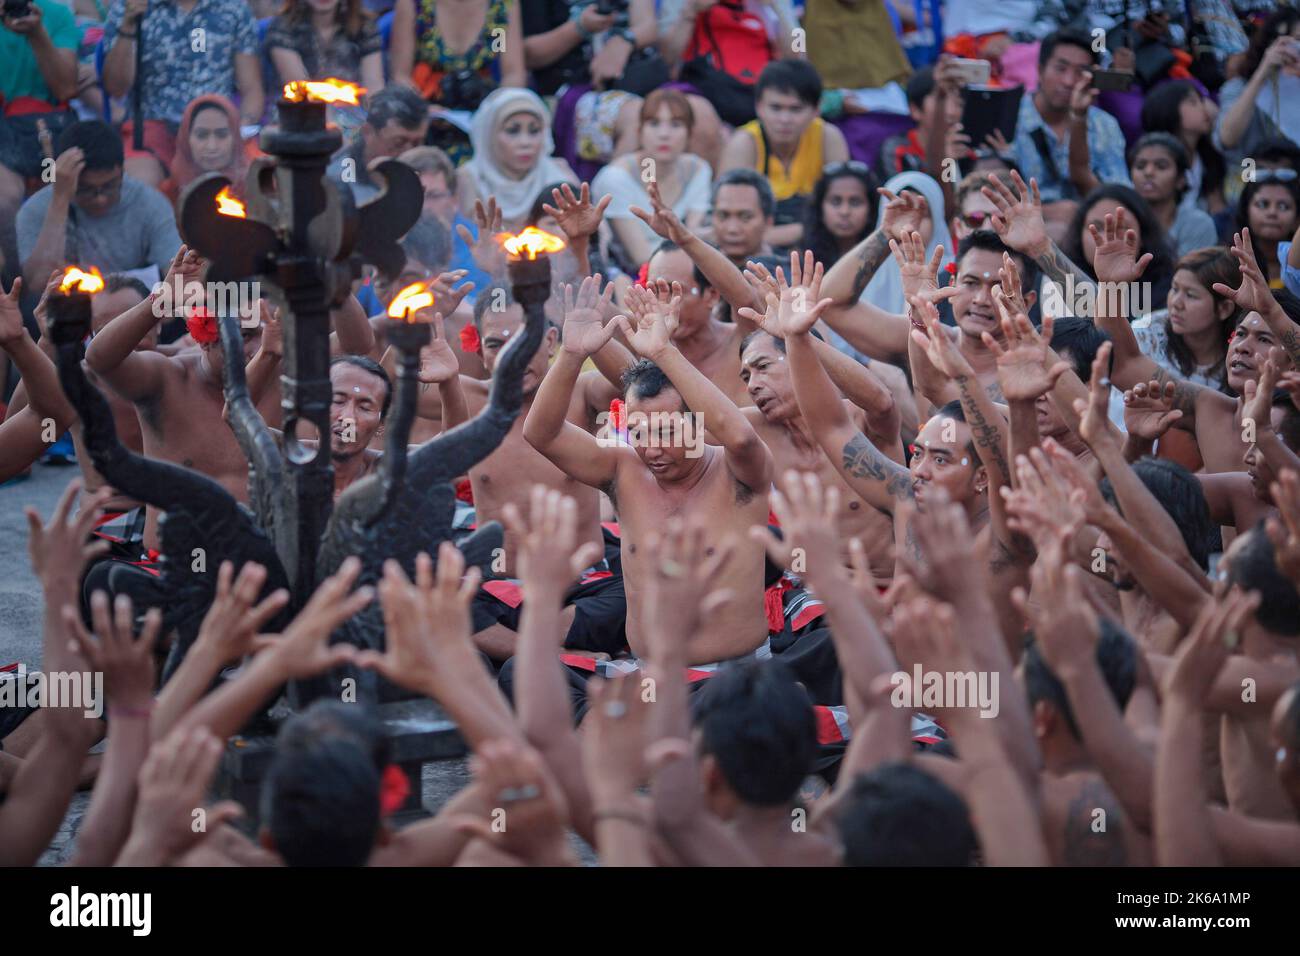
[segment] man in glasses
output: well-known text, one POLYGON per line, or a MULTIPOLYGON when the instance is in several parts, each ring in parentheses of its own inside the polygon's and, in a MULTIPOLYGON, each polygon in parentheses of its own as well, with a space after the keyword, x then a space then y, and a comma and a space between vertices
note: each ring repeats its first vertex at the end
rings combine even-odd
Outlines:
POLYGON ((103 273, 131 273, 151 286, 165 271, 181 245, 172 209, 162 194, 123 173, 124 153, 120 137, 106 124, 97 120, 74 123, 58 136, 52 182, 30 197, 22 206, 17 216, 17 238, 22 271, 29 288, 41 289, 53 271, 71 263, 85 269, 95 266, 103 273))
POLYGON ((986 172, 973 172, 962 179, 955 191, 955 213, 950 222, 950 229, 953 240, 959 242, 975 231, 992 228, 990 217, 997 212, 997 208, 980 190, 985 186, 992 188, 991 181, 995 176, 1010 188, 1011 182, 1010 177, 986 172))

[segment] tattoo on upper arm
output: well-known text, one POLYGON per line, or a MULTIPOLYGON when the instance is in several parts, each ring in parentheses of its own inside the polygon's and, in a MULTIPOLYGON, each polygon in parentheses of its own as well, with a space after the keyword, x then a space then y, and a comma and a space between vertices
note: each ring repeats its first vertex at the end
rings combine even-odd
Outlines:
POLYGON ((859 478, 882 482, 887 495, 893 498, 910 500, 913 496, 910 471, 887 457, 859 431, 843 448, 843 466, 847 472, 859 478))
POLYGON ((1198 395, 1203 387, 1173 375, 1163 368, 1157 367, 1153 377, 1162 387, 1168 382, 1174 382, 1175 388, 1172 399, 1173 408, 1183 412, 1185 423, 1194 415, 1198 395))
POLYGON ((1279 337, 1281 345, 1296 367, 1300 369, 1300 329, 1293 322, 1290 327, 1285 329, 1279 337))
POLYGON ((851 296, 852 301, 858 299, 875 273, 890 253, 888 241, 881 232, 877 231, 869 236, 859 257, 860 266, 853 280, 851 296))

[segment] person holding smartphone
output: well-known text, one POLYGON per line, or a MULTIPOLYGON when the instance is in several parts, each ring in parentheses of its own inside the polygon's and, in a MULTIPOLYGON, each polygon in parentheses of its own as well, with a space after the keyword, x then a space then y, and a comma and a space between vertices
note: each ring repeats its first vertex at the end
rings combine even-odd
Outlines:
POLYGON ((1267 139, 1280 136, 1300 144, 1300 12, 1293 8, 1280 8, 1256 32, 1239 73, 1225 84, 1220 93, 1220 115, 1214 134, 1215 144, 1225 153, 1230 167, 1253 155, 1254 150, 1267 139))

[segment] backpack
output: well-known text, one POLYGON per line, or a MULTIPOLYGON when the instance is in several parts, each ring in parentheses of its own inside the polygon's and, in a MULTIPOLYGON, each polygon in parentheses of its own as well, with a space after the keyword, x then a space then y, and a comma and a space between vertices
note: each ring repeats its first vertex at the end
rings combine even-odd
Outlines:
POLYGON ((712 7, 697 16, 694 33, 687 49, 681 79, 694 85, 713 105, 723 120, 735 127, 755 119, 753 88, 763 68, 773 59, 764 21, 758 15, 743 10, 743 4, 734 0, 721 0, 712 7))

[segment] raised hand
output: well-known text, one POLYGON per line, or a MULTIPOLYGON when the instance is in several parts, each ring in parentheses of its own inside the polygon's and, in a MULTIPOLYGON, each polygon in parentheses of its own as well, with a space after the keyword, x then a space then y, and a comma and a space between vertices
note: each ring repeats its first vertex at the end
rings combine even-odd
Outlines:
POLYGON ((778 268, 777 279, 780 292, 778 312, 778 320, 783 336, 801 334, 811 329, 816 323, 826 308, 833 304, 833 299, 819 299, 823 273, 823 265, 816 261, 813 253, 807 250, 802 267, 797 252, 791 252, 791 278, 787 285, 782 271, 778 268))
POLYGON ((384 575, 379 585, 387 642, 385 651, 365 650, 356 654, 355 663, 361 668, 374 670, 398 685, 433 696, 441 680, 461 666, 481 666, 471 640, 470 605, 479 587, 481 573, 477 567, 464 576, 464 557, 454 544, 444 541, 440 547, 435 579, 432 561, 426 552, 417 556, 415 584, 410 581, 395 560, 385 562, 384 575))
POLYGON ((1231 253, 1237 260, 1242 279, 1240 286, 1235 290, 1222 283, 1214 283, 1213 292, 1232 300, 1240 309, 1257 312, 1267 320, 1279 307, 1269 288, 1267 280, 1257 260, 1248 227, 1234 234, 1231 253))
POLYGON ((443 312, 437 312, 432 317, 430 324, 432 336, 429 343, 420 349, 419 358, 418 381, 423 384, 430 385, 440 384, 454 379, 459 373, 460 366, 457 354, 447 340, 443 312))
POLYGON ((879 187, 877 192, 887 201, 879 228, 886 238, 900 239, 904 236, 919 231, 923 223, 930 215, 928 203, 924 196, 912 190, 904 190, 898 195, 883 187, 879 187))
POLYGON ((502 230, 503 217, 494 197, 489 197, 486 205, 480 200, 475 200, 475 223, 477 230, 477 237, 463 224, 457 226, 458 235, 469 246, 473 260, 483 271, 495 277, 506 274, 507 256, 497 237, 502 230))
POLYGON ((65 489, 48 524, 43 526, 39 514, 31 507, 23 509, 29 524, 29 551, 32 567, 42 582, 47 598, 76 593, 84 564, 104 553, 109 547, 108 542, 100 540, 87 545, 87 540, 98 516, 99 508, 112 494, 111 489, 103 488, 86 499, 75 517, 71 514, 81 492, 82 481, 74 478, 65 489))
POLYGON ((1112 343, 1108 341, 1100 346, 1094 360, 1089 387, 1089 400, 1077 399, 1073 402, 1076 413, 1081 416, 1078 431, 1080 438, 1095 452, 1103 444, 1119 445, 1122 440, 1118 430, 1109 419, 1109 399, 1111 384, 1108 374, 1112 343))
POLYGON ((329 637, 336 628, 369 604, 373 597, 373 588, 366 586, 348 594, 361 572, 361 561, 355 557, 348 557, 335 574, 325 579, 317 588, 308 602, 278 639, 267 644, 268 653, 274 654, 286 679, 311 677, 353 660, 357 649, 349 643, 329 645, 329 637))
POLYGON ((544 866, 577 864, 567 845, 565 832, 568 821, 568 808, 561 789, 537 752, 521 742, 507 739, 488 740, 471 758, 471 768, 476 784, 481 787, 494 812, 492 820, 463 816, 454 817, 453 823, 460 832, 486 842, 497 849, 529 865, 544 866), (503 826, 493 826, 494 820, 502 820, 503 826))
POLYGON ((622 330, 629 344, 637 354, 653 361, 672 344, 672 334, 678 323, 682 298, 680 284, 673 283, 671 297, 666 303, 662 288, 658 294, 634 286, 628 290, 627 297, 630 311, 634 311, 636 325, 625 315, 617 315, 614 320, 622 330))
MULTIPOLYGON (((1006 344, 1001 344, 988 331, 982 334, 983 343, 995 356, 999 385, 1007 401, 1033 401, 1052 390, 1060 376, 1070 369, 1067 363, 1058 360, 1050 369, 1046 368, 1053 331, 1053 318, 1049 315, 1044 316, 1041 335, 1033 326, 1026 314, 1022 313, 1009 316, 1004 309, 1001 322, 1006 344)), ((995 299, 1001 307, 1005 300, 995 293, 995 299)))
POLYGON ((8 293, 0 295, 0 348, 4 348, 21 338, 26 334, 19 305, 22 287, 22 281, 20 277, 16 277, 8 293))
POLYGON ((90 597, 91 612, 95 635, 87 633, 77 609, 71 605, 65 605, 62 610, 64 623, 79 651, 92 671, 104 673, 105 690, 113 706, 138 711, 148 708, 153 699, 155 676, 153 649, 162 624, 162 615, 160 609, 152 608, 146 613, 139 639, 134 638, 134 614, 132 600, 126 594, 119 595, 114 603, 113 616, 109 615, 109 599, 106 592, 97 591, 90 597))
POLYGON ((586 277, 580 285, 575 299, 572 285, 566 284, 564 288, 564 318, 562 334, 562 348, 571 354, 585 358, 597 352, 608 343, 618 326, 615 321, 604 322, 604 308, 611 302, 614 286, 611 282, 601 291, 602 276, 598 274, 586 277))
POLYGON ((1093 262, 1094 272, 1100 282, 1131 283, 1140 278, 1154 257, 1151 253, 1142 254, 1139 259, 1139 246, 1137 234, 1134 230, 1126 228, 1126 212, 1121 206, 1114 214, 1107 213, 1104 218, 1104 229, 1099 231, 1095 224, 1089 223, 1088 228, 1095 245, 1093 262))
POLYGON ((969 363, 961 353, 957 345, 941 325, 935 304, 920 296, 913 296, 908 300, 913 310, 913 327, 910 333, 914 341, 923 348, 931 364, 941 373, 952 379, 975 376, 969 363), (918 319, 924 327, 924 331, 915 327, 918 319))
POLYGON ((1003 317, 1029 313, 1029 308, 1022 291, 1022 283, 1019 269, 1010 254, 1003 252, 1003 266, 999 270, 999 284, 995 288, 994 298, 1003 317))
POLYGON ((254 607, 266 579, 266 568, 254 562, 247 562, 241 567, 238 577, 234 575, 232 562, 223 561, 218 571, 216 596, 200 627, 195 647, 211 652, 214 659, 223 665, 229 664, 269 645, 271 638, 258 638, 261 628, 287 604, 291 595, 282 587, 254 607))
POLYGON ((1089 71, 1083 71, 1078 82, 1070 93, 1069 110, 1073 117, 1086 117, 1087 111, 1094 105, 1100 91, 1092 86, 1093 74, 1089 71))
MULTIPOLYGON (((191 249, 183 243, 178 249, 161 283, 169 289, 168 295, 174 295, 178 291, 184 296, 186 287, 192 279, 197 281, 207 263, 196 250, 191 249), (176 283, 181 287, 177 291, 176 283)), ((179 313, 182 302, 173 302, 174 310, 179 313)))
POLYGON ((1182 412, 1173 408, 1176 383, 1170 380, 1162 386, 1160 382, 1153 380, 1146 383, 1139 383, 1123 393, 1125 430, 1130 434, 1145 441, 1155 441, 1164 435, 1172 425, 1182 417, 1182 412))
POLYGON ((1002 489, 1008 515, 1008 525, 1012 531, 1028 536, 1040 551, 1049 547, 1057 534, 1067 534, 1071 540, 1086 518, 1081 499, 1055 464, 1042 449, 1033 448, 1028 456, 1018 456, 1016 463, 1016 483, 1013 489, 1002 489))
POLYGON ((996 177, 991 178, 989 186, 982 187, 981 192, 998 208, 998 213, 991 217, 991 223, 994 230, 1006 244, 1034 258, 1046 253, 1050 247, 1050 240, 1043 217, 1041 197, 1036 182, 1033 178, 1027 186, 1019 173, 1013 170, 1010 175, 1016 188, 1014 192, 996 177))
POLYGON ((626 805, 638 789, 646 783, 648 772, 645 759, 646 737, 646 720, 650 706, 641 691, 641 678, 637 675, 617 674, 608 680, 595 678, 588 684, 589 708, 583 725, 582 752, 585 774, 595 805, 599 807, 626 805))
POLYGON ((612 200, 612 195, 603 196, 596 205, 592 205, 589 184, 583 181, 580 188, 580 194, 575 196, 570 185, 566 183, 551 192, 555 205, 543 204, 543 211, 554 218, 570 243, 586 241, 597 232, 606 210, 612 200))
POLYGON ((160 866, 175 861, 223 824, 240 816, 243 812, 238 803, 227 801, 205 810, 203 805, 222 752, 222 742, 205 727, 178 729, 153 746, 140 771, 138 796, 129 839, 117 862, 119 866, 160 866), (203 826, 194 826, 200 818, 203 826))
MULTIPOLYGON (((943 490, 936 487, 928 491, 925 511, 915 510, 911 516, 911 525, 924 560, 924 567, 912 566, 909 571, 923 589, 941 599, 955 601, 965 594, 985 594, 988 588, 986 563, 977 559, 975 541, 966 515, 961 506, 953 503, 943 490)), ((899 552, 905 563, 910 563, 904 552, 899 552)))
POLYGON ((809 576, 815 577, 826 561, 837 565, 841 562, 842 543, 837 532, 841 499, 839 489, 833 485, 824 487, 819 477, 814 472, 799 472, 791 469, 784 474, 782 487, 771 492, 772 507, 778 517, 785 539, 778 539, 768 525, 755 525, 748 531, 753 540, 763 543, 774 562, 782 566, 787 566, 792 548, 799 548, 806 557, 809 576))
POLYGON ((434 301, 442 314, 447 317, 453 314, 467 295, 474 291, 476 285, 472 282, 462 282, 469 273, 467 269, 444 271, 427 284, 427 290, 434 296, 434 301))
POLYGON ((1214 599, 1207 602, 1188 637, 1184 641, 1164 681, 1164 694, 1199 710, 1228 656, 1240 647, 1242 629, 1261 601, 1258 592, 1245 593, 1235 588, 1222 599, 1214 599))
POLYGON ((1071 503, 1083 509, 1084 517, 1088 524, 1099 525, 1111 508, 1102 495, 1098 483, 1072 453, 1051 438, 1046 438, 1042 445, 1042 450, 1049 458, 1056 474, 1064 478, 1071 488, 1071 503))
POLYGON ((71 147, 59 155, 55 162, 53 188, 54 198, 66 203, 70 202, 76 194, 80 176, 85 167, 86 160, 83 150, 79 147, 71 147))
POLYGON ((534 484, 529 492, 529 516, 526 521, 515 502, 507 503, 503 511, 503 519, 518 548, 518 570, 526 588, 537 587, 559 599, 585 569, 601 558, 601 548, 594 542, 579 544, 578 509, 576 500, 541 484, 534 484))
MULTIPOLYGON (((915 295, 933 297, 940 291, 938 285, 938 273, 943 254, 943 246, 938 244, 928 262, 925 255, 925 245, 920 234, 914 231, 897 239, 890 239, 889 247, 901 274, 905 298, 915 295)), ((950 287, 951 291, 945 290, 950 296, 958 290, 950 287)))
POLYGON ((678 245, 682 245, 691 238, 692 234, 672 209, 663 202, 657 182, 647 183, 647 191, 650 198, 653 212, 649 213, 637 206, 630 207, 630 211, 649 226, 660 237, 671 241, 678 245))

